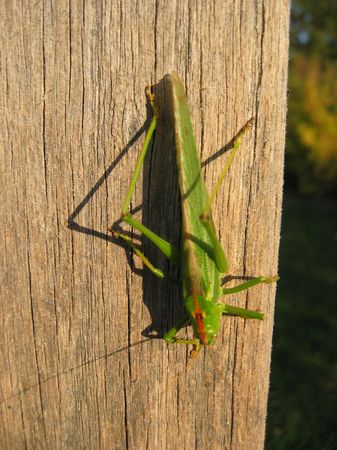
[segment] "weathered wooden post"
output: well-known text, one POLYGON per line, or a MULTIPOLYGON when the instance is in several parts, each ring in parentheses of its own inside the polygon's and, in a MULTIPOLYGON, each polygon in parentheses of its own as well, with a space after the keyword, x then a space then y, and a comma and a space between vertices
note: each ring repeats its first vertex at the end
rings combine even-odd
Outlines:
MULTIPOLYGON (((159 0, 108 2, 58 1, 20 2, 15 0, 1 4, 1 214, 2 249, 1 254, 1 448, 16 449, 248 449, 263 449, 273 320, 275 286, 263 285, 230 299, 237 304, 263 310, 267 319, 260 323, 225 317, 216 344, 191 361, 185 346, 169 346, 160 339, 147 339, 148 331, 165 332, 179 314, 179 290, 155 279, 150 273, 138 274, 141 265, 109 236, 107 229, 117 218, 137 158, 146 114, 144 85, 157 82, 168 72, 177 71, 185 82, 201 158, 204 162, 229 142, 250 117, 256 117, 256 127, 247 135, 214 208, 214 221, 229 259, 232 275, 274 274, 277 270, 282 188, 288 48, 289 0, 170 2, 159 0)), ((158 140, 133 203, 142 206, 144 219, 170 240, 179 241, 179 198, 175 178, 175 161, 170 146, 158 140)), ((219 157, 204 167, 208 186, 212 185, 223 165, 225 157, 219 157)), ((146 242, 146 251, 154 252, 146 242)))

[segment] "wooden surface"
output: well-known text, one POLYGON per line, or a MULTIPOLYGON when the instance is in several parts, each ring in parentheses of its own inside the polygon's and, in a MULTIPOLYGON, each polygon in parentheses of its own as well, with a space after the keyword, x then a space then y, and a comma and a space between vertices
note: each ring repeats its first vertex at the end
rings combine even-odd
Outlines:
MULTIPOLYGON (((148 113, 144 93, 145 84, 156 83, 168 72, 176 69, 185 83, 208 188, 212 186, 226 159, 222 150, 250 117, 256 116, 256 124, 246 137, 216 202, 213 219, 229 259, 231 275, 271 275, 277 272, 282 186, 285 121, 289 8, 288 0, 173 1, 159 0, 96 2, 66 1, 1 1, 1 204, 1 413, 0 449, 263 449, 274 307, 275 286, 259 286, 226 301, 266 312, 266 320, 261 323, 234 318, 223 318, 221 332, 214 346, 192 361, 186 346, 169 346, 159 338, 181 316, 181 290, 152 276, 130 252, 110 237, 106 229, 117 220, 138 154, 148 113)), ((132 205, 144 222, 178 246, 180 216, 174 154, 171 142, 164 143, 165 127, 161 123, 152 154, 148 159, 132 205)), ((144 241, 144 252, 166 271, 168 264, 149 243, 144 241)))

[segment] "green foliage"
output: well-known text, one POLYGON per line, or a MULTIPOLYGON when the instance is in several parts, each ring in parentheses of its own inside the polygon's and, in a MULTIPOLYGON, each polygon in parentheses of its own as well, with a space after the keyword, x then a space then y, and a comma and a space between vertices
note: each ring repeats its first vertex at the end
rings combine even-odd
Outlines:
POLYGON ((289 82, 289 103, 286 162, 287 175, 294 179, 300 192, 308 194, 321 194, 337 191, 337 26, 337 2, 333 0, 294 0, 292 6, 291 51, 289 82))
POLYGON ((330 63, 324 63, 316 56, 311 57, 298 54, 292 61, 289 80, 289 87, 290 91, 288 121, 287 150, 287 168, 292 175, 297 178, 299 190, 303 193, 316 193, 320 194, 335 190, 337 186, 337 65, 330 63))
POLYGON ((292 4, 291 25, 291 45, 292 51, 298 51, 302 54, 314 54, 318 55, 325 60, 336 60, 337 56, 337 30, 336 26, 337 20, 337 2, 334 0, 293 0, 292 4))

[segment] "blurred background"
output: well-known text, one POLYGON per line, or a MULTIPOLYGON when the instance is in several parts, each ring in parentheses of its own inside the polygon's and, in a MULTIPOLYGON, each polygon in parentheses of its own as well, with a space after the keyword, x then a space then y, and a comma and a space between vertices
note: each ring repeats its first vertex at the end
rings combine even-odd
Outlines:
POLYGON ((292 0, 288 111, 284 203, 280 257, 280 281, 278 285, 271 372, 271 385, 268 409, 266 449, 307 449, 331 450, 337 448, 337 233, 337 0, 292 0))

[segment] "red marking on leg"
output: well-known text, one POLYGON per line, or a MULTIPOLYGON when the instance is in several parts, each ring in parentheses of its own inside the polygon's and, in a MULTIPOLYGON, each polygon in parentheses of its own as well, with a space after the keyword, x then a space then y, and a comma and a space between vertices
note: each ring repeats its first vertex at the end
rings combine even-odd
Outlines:
POLYGON ((194 302, 195 310, 193 315, 196 322, 199 336, 201 341, 203 345, 208 345, 207 332, 205 328, 204 322, 204 318, 205 314, 200 308, 197 296, 196 296, 194 297, 193 298, 194 302))

